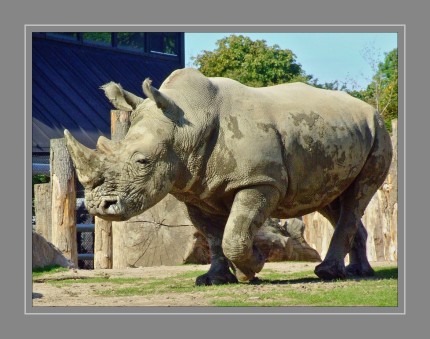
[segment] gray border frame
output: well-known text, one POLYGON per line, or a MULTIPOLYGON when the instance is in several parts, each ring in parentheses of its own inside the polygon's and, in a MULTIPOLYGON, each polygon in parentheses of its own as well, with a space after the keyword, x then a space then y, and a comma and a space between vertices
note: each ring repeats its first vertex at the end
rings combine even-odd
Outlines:
POLYGON ((427 226, 428 182, 428 153, 430 117, 428 110, 428 81, 429 77, 428 58, 429 4, 421 1, 362 0, 358 2, 346 2, 342 0, 302 0, 298 2, 283 2, 276 0, 221 0, 215 1, 185 0, 181 1, 161 0, 149 2, 134 0, 111 1, 76 0, 66 2, 17 0, 4 3, 0 15, 0 25, 2 29, 2 57, 0 61, 0 94, 4 119, 0 127, 0 142, 2 161, 1 189, 2 234, 0 241, 2 272, 0 315, 1 334, 5 333, 9 338, 51 338, 76 339, 76 330, 92 338, 139 337, 150 338, 250 338, 283 337, 306 338, 323 337, 356 339, 365 337, 388 338, 402 338, 419 337, 428 331, 428 284, 429 278, 427 249, 430 230, 427 226), (24 168, 23 106, 24 60, 24 24, 36 24, 40 23, 61 24, 67 23, 86 24, 167 24, 286 24, 403 24, 407 28, 406 95, 407 122, 404 127, 408 137, 403 147, 405 162, 405 212, 408 251, 407 260, 407 310, 405 315, 307 315, 248 315, 220 314, 216 316, 182 315, 128 315, 122 316, 86 315, 24 315, 24 257, 21 221, 24 195, 24 179, 27 175, 24 168))
MULTIPOLYGON (((161 31, 208 32, 277 32, 281 33, 300 32, 330 32, 335 33, 364 32, 382 32, 397 33, 398 37, 399 63, 399 136, 399 172, 398 177, 399 181, 398 238, 405 240, 404 185, 405 168, 404 155, 405 131, 404 87, 405 43, 405 37, 406 29, 405 25, 247 25, 128 25, 110 25, 106 26, 92 25, 25 25, 26 82, 25 93, 26 101, 25 124, 25 138, 31 130, 31 119, 29 119, 31 110, 31 32, 68 31, 161 31)), ((398 241, 398 258, 399 274, 398 297, 399 303, 398 307, 271 307, 270 309, 262 307, 249 307, 245 308, 235 307, 230 308, 224 307, 131 307, 126 309, 122 308, 120 313, 118 313, 116 307, 57 307, 53 308, 43 307, 32 307, 31 292, 31 269, 26 265, 25 275, 26 289, 25 314, 135 314, 148 314, 153 315, 178 314, 211 315, 228 313, 232 314, 363 314, 405 314, 406 309, 405 278, 405 242, 398 241)), ((31 242, 31 231, 25 230, 25 247, 26 263, 31 263, 31 251, 27 251, 31 242)), ((30 169, 28 179, 31 175, 31 144, 29 139, 25 139, 26 149, 26 170, 30 169)), ((27 186, 26 226, 31 218, 31 203, 28 205, 28 191, 27 186)))

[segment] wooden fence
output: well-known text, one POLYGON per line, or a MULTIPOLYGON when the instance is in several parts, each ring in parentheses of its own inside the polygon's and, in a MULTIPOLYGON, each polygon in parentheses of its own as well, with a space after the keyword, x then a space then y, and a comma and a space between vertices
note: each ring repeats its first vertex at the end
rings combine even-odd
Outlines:
MULTIPOLYGON (((65 138, 59 139, 51 139, 50 156, 50 182, 46 184, 36 184, 34 188, 35 194, 35 205, 36 231, 63 252, 64 256, 71 260, 77 268, 78 259, 94 259, 94 268, 112 268, 113 246, 112 223, 96 217, 95 224, 76 225, 76 193, 75 174, 70 156, 66 147, 65 138), (77 235, 78 231, 87 232, 94 230, 94 255, 77 254, 77 235)), ((112 140, 121 140, 127 132, 130 125, 130 112, 115 110, 111 110, 111 128, 112 140)))

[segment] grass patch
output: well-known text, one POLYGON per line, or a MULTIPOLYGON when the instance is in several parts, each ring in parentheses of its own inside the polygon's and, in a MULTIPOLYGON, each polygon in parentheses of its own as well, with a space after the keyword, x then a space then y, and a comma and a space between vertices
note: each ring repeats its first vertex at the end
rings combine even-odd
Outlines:
POLYGON ((233 290, 224 290, 214 295, 210 302, 212 306, 227 307, 258 306, 265 306, 269 307, 280 306, 361 306, 394 307, 398 306, 398 298, 397 283, 398 269, 393 267, 375 269, 375 277, 363 279, 352 279, 323 282, 310 271, 293 273, 287 276, 272 270, 263 270, 260 275, 261 279, 257 284, 260 290, 249 292, 249 288, 253 285, 248 285, 248 293, 235 294, 233 290))
POLYGON ((107 283, 120 285, 123 284, 137 284, 143 280, 140 278, 125 278, 121 277, 117 278, 101 277, 94 277, 83 279, 75 279, 72 277, 69 278, 64 280, 58 281, 47 281, 50 283, 58 285, 82 284, 88 284, 107 283))
MULTIPOLYGON (((285 274, 272 269, 264 269, 259 275, 259 280, 249 283, 213 286, 195 286, 195 279, 206 272, 201 270, 184 272, 170 277, 161 278, 111 277, 91 277, 83 279, 66 278, 66 280, 57 281, 53 280, 48 282, 58 287, 82 284, 93 284, 91 291, 95 296, 108 297, 159 296, 165 294, 174 295, 189 294, 194 296, 189 299, 190 304, 185 306, 192 306, 193 298, 203 298, 208 305, 223 307, 243 307, 256 306, 269 307, 292 306, 390 306, 395 308, 398 304, 397 283, 398 271, 397 267, 380 267, 375 269, 375 277, 363 279, 351 279, 331 281, 321 281, 312 270, 285 274)), ((63 271, 68 270, 60 267, 53 267, 33 272, 33 277, 63 271)))
POLYGON ((319 281, 321 280, 315 275, 313 271, 306 271, 290 273, 286 274, 287 273, 280 273, 274 270, 270 269, 263 269, 259 275, 260 279, 266 280, 270 280, 275 282, 278 281, 284 281, 296 279, 307 279, 319 281))
POLYGON ((51 266, 46 266, 42 268, 34 268, 32 271, 32 275, 33 279, 35 278, 39 278, 43 276, 45 276, 56 273, 70 271, 68 270, 70 269, 55 265, 49 265, 51 266))
MULTIPOLYGON (((205 273, 204 271, 193 271, 179 274, 172 277, 160 279, 151 279, 147 280, 139 279, 140 283, 137 285, 114 288, 108 290, 98 291, 97 294, 103 296, 133 296, 170 293, 184 293, 198 291, 204 291, 205 287, 194 286, 195 277, 205 273)), ((127 281, 127 278, 123 278, 125 283, 131 284, 133 282, 127 281)))

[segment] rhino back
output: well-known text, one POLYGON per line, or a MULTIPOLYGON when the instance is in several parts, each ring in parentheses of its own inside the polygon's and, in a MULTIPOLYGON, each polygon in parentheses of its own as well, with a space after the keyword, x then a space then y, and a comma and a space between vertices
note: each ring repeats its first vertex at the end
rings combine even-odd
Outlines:
POLYGON ((375 136, 375 111, 371 106, 342 92, 322 90, 301 83, 289 84, 257 89, 247 87, 226 79, 214 79, 222 99, 222 106, 219 110, 219 133, 217 143, 208 161, 207 179, 208 183, 207 194, 222 184, 226 191, 235 190, 240 187, 261 184, 268 184, 277 187, 281 192, 283 199, 277 212, 280 217, 291 217, 327 204, 348 187, 360 171, 369 155, 375 136))

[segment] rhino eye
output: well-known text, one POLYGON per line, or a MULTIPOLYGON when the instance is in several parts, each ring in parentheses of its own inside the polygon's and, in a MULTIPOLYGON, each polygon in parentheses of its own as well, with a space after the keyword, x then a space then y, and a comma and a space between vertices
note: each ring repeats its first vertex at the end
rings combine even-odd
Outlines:
POLYGON ((137 159, 136 162, 143 165, 149 164, 150 162, 148 159, 144 158, 139 158, 141 159, 137 159))

